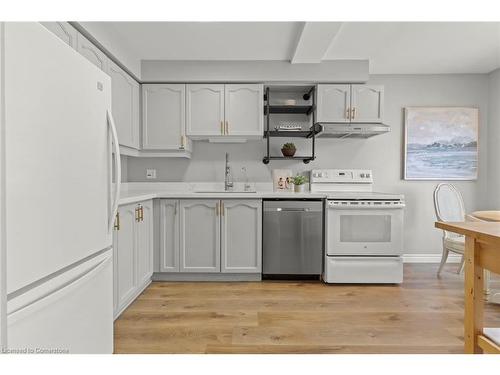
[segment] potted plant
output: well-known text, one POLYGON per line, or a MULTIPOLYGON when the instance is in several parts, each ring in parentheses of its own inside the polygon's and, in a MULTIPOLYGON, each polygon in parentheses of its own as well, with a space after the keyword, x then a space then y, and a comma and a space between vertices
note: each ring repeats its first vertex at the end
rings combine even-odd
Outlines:
POLYGON ((293 157, 296 151, 296 146, 293 144, 295 143, 285 143, 282 147, 281 151, 284 157, 293 157))
POLYGON ((308 181, 307 177, 302 175, 298 175, 294 177, 293 176, 292 181, 294 185, 294 190, 296 193, 300 193, 305 192, 305 185, 308 181))

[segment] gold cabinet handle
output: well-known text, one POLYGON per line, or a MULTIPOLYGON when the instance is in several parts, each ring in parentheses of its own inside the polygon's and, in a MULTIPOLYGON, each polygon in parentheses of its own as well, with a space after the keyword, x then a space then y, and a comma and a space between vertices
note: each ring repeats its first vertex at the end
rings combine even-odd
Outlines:
POLYGON ((350 119, 350 112, 351 114, 350 108, 347 108, 346 111, 346 119, 350 119))
POLYGON ((135 209, 135 221, 138 222, 139 222, 139 209, 137 206, 135 209))
POLYGON ((224 203, 225 202, 221 201, 221 216, 224 216, 224 203))
POLYGON ((185 147, 185 136, 183 135, 181 135, 181 144, 179 148, 182 149, 186 148, 185 147))
POLYGON ((356 109, 354 106, 351 110, 351 119, 354 119, 355 117, 356 109))
POLYGON ((144 220, 144 210, 142 204, 139 209, 140 211, 140 221, 143 222, 144 220))
POLYGON ((225 134, 229 135, 227 134, 229 134, 229 124, 227 120, 225 123, 225 134))
POLYGON ((221 130, 221 134, 224 134, 224 125, 223 121, 220 122, 221 130))
POLYGON ((120 230, 120 216, 118 211, 115 217, 114 229, 118 231, 120 230))
POLYGON ((216 216, 219 216, 219 202, 216 202, 216 216))

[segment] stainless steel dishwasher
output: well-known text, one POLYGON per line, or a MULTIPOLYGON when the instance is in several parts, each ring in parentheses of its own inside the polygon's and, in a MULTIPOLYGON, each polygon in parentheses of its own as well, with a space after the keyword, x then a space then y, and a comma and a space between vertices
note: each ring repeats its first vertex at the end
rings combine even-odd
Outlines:
POLYGON ((323 262, 323 200, 287 200, 275 199, 273 200, 264 200, 263 205, 263 273, 264 277, 280 276, 288 278, 294 276, 321 275, 323 262))

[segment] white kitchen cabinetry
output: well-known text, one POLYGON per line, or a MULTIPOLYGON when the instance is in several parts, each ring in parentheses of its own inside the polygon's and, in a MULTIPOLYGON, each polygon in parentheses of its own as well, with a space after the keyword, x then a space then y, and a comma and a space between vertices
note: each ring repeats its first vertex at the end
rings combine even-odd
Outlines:
POLYGON ((260 273, 262 261, 261 239, 262 221, 261 202, 258 200, 221 200, 222 205, 221 250, 221 272, 230 273, 260 273))
POLYGON ((347 123, 349 122, 350 98, 350 85, 346 84, 342 85, 318 85, 317 90, 317 111, 316 120, 319 122, 330 122, 347 123))
POLYGON ((187 199, 181 200, 165 199, 160 202, 160 273, 230 273, 235 274, 246 273, 261 274, 262 264, 261 245, 262 237, 261 233, 262 219, 261 200, 255 199, 227 199, 222 200, 210 199, 187 199))
POLYGON ((153 271, 153 230, 152 201, 145 201, 140 203, 120 206, 117 215, 115 222, 115 232, 113 237, 114 263, 114 317, 118 317, 125 308, 139 295, 150 282, 153 271))
POLYGON ((384 90, 383 86, 375 85, 341 85, 317 84, 317 102, 316 121, 330 123, 383 123, 384 94, 384 90))
POLYGON ((225 135, 233 136, 256 137, 263 137, 263 85, 253 84, 226 84, 225 89, 225 135))
POLYGON ((58 37, 68 45, 74 49, 76 49, 77 43, 77 34, 78 34, 77 30, 72 27, 69 23, 65 22, 40 22, 44 26, 58 37))
POLYGON ((219 216, 220 204, 219 200, 181 200, 180 205, 180 272, 220 272, 220 220, 219 216))
POLYGON ((112 109, 113 115, 117 129, 119 144, 123 146, 138 149, 140 148, 139 135, 140 112, 139 101, 139 93, 140 91, 139 84, 114 62, 109 61, 109 67, 108 72, 111 78, 112 84, 112 109))
POLYGON ((379 123, 383 121, 384 95, 384 90, 383 86, 375 85, 351 85, 351 122, 364 123, 379 123))
POLYGON ((224 134, 224 84, 188 84, 186 89, 187 91, 187 108, 186 115, 187 125, 186 130, 188 136, 194 139, 201 139, 208 136, 220 136, 224 134))
POLYGON ((114 247, 115 266, 114 273, 114 287, 116 295, 116 308, 115 312, 122 309, 132 300, 137 283, 137 276, 135 268, 136 258, 136 250, 137 232, 136 219, 137 215, 136 210, 136 205, 127 205, 119 208, 116 219, 117 223, 114 247))
POLYGON ((108 59, 106 55, 98 48, 86 38, 82 34, 78 33, 77 36, 77 44, 76 48, 79 53, 86 58, 104 72, 108 72, 108 59))
POLYGON ((179 200, 164 199, 160 201, 160 272, 179 272, 179 226, 180 222, 179 217, 179 200))
POLYGON ((141 288, 141 286, 147 285, 151 279, 153 272, 153 212, 152 201, 146 201, 139 204, 139 212, 140 216, 139 221, 137 224, 137 273, 138 287, 141 288))
POLYGON ((186 135, 193 139, 202 139, 223 140, 257 138, 263 137, 263 84, 187 84, 186 135))
POLYGON ((143 150, 190 150, 191 146, 186 137, 186 84, 143 84, 142 89, 143 101, 142 105, 143 121, 143 150))

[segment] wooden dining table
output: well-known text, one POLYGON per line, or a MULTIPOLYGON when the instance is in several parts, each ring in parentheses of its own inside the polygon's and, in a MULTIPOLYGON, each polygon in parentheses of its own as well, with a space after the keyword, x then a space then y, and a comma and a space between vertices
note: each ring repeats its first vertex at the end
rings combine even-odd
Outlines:
POLYGON ((464 353, 491 353, 500 354, 500 328, 484 328, 484 300, 483 296, 484 282, 484 269, 500 274, 500 223, 496 222, 436 222, 435 227, 448 231, 460 234, 465 236, 465 273, 464 296, 465 300, 464 329, 464 353))
MULTIPOLYGON (((478 219, 482 221, 493 222, 500 222, 500 211, 496 210, 488 210, 484 211, 476 211, 470 214, 473 218, 478 219)), ((488 301, 492 303, 500 304, 500 292, 495 292, 490 290, 490 277, 491 279, 490 271, 486 270, 484 277, 484 282, 485 288, 484 293, 488 301)))

